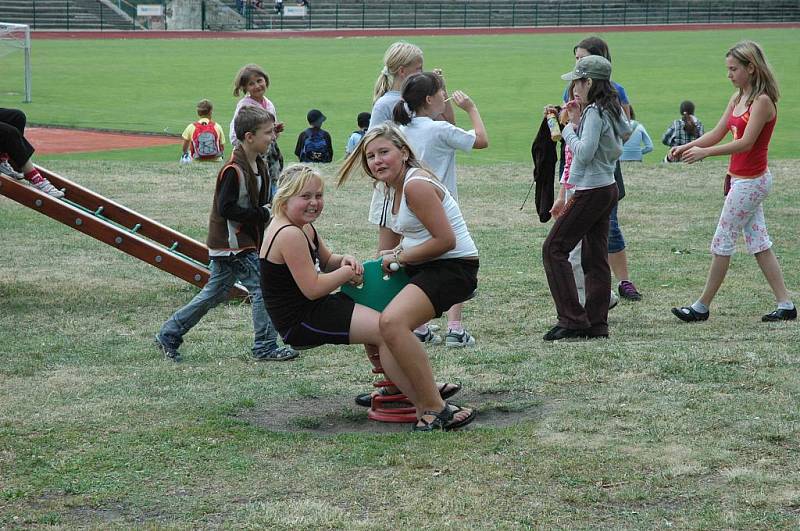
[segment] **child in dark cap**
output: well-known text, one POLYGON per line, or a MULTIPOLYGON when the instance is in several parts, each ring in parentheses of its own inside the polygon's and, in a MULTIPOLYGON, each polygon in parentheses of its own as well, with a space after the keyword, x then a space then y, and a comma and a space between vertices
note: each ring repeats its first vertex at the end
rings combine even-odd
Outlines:
POLYGON ((332 141, 329 133, 321 128, 322 123, 327 119, 322 112, 316 109, 311 109, 306 116, 310 127, 300 133, 295 149, 295 154, 298 158, 300 162, 321 163, 328 163, 332 161, 333 155, 332 141))

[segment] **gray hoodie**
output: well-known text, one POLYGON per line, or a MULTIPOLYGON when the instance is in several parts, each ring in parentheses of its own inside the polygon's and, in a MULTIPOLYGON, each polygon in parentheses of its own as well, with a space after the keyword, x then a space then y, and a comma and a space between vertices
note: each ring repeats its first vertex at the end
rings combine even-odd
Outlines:
POLYGON ((619 118, 613 117, 612 113, 605 111, 601 113, 593 103, 583 111, 578 132, 574 131, 571 123, 566 126, 562 133, 564 140, 569 146, 573 154, 569 183, 580 189, 600 188, 614 183, 614 172, 616 163, 622 152, 622 144, 630 135, 632 130, 623 112, 619 118))

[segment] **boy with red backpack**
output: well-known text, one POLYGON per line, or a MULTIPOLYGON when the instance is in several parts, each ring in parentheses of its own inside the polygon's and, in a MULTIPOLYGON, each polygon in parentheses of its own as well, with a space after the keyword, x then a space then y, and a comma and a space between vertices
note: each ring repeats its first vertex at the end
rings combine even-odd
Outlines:
POLYGON ((198 120, 188 125, 182 134, 183 142, 183 152, 181 163, 189 163, 195 160, 221 162, 224 149, 224 133, 220 125, 212 120, 213 105, 208 99, 198 101, 197 110, 198 120))

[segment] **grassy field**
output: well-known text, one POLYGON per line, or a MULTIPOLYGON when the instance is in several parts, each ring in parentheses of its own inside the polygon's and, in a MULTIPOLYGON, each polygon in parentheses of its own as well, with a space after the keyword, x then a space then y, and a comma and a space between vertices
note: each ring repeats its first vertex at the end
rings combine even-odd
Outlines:
MULTIPOLYGON (((702 288, 709 260, 707 248, 721 204, 722 160, 687 166, 638 165, 626 168, 628 194, 619 212, 629 245, 632 276, 645 296, 640 303, 624 302, 610 314, 610 340, 545 344, 540 337, 556 318, 541 266, 540 247, 550 225, 540 224, 530 206, 519 210, 531 174, 527 163, 464 167, 460 173, 462 205, 481 254, 480 295, 465 307, 466 324, 478 339, 478 348, 459 352, 434 346, 430 353, 437 377, 465 385, 457 401, 478 407, 480 416, 472 428, 459 433, 418 435, 367 421, 351 399, 372 381, 363 352, 357 347, 326 347, 304 352, 296 362, 258 365, 248 359, 251 334, 248 307, 233 303, 214 310, 187 337, 182 365, 164 362, 152 346, 152 337, 162 321, 196 292, 193 287, 1 197, 0 228, 4 243, 0 288, 0 527, 188 528, 364 529, 567 528, 796 529, 800 524, 800 332, 796 323, 762 324, 759 317, 774 307, 771 295, 752 257, 738 253, 708 322, 697 325, 679 323, 668 307, 692 302, 702 288)), ((174 163, 51 160, 51 168, 196 238, 203 238, 213 178, 207 166, 176 167, 174 163)), ((800 183, 797 160, 772 163, 777 188, 765 204, 771 233, 790 288, 798 299, 800 248, 800 183)), ((366 180, 354 180, 341 190, 328 189, 326 210, 317 226, 332 248, 370 256, 376 235, 364 222, 370 191, 366 180)))
MULTIPOLYGON (((368 38, 257 40, 244 38, 196 40, 33 40, 33 104, 23 105, 32 122, 79 126, 179 133, 193 117, 195 102, 207 96, 216 104, 216 117, 227 129, 235 103, 231 82, 238 68, 249 61, 261 64, 271 76, 270 98, 275 102, 280 118, 288 124, 280 145, 290 154, 299 132, 308 126, 304 118, 310 108, 320 108, 328 117, 325 127, 331 132, 336 152, 341 155, 358 113, 372 109, 372 88, 385 50, 395 37, 368 38)), ((611 46, 615 68, 613 78, 625 86, 639 117, 658 146, 650 159, 657 160, 665 153, 659 137, 678 114, 679 102, 689 98, 697 104, 697 114, 709 128, 716 123, 732 91, 725 72, 724 53, 734 42, 747 37, 762 43, 784 90, 776 132, 771 147, 771 158, 794 158, 800 134, 800 93, 792 88, 800 83, 800 60, 797 53, 798 29, 740 29, 727 31, 601 33, 611 46)), ((581 34, 525 35, 409 38, 424 49, 426 68, 443 67, 449 89, 463 89, 475 99, 487 126, 491 141, 489 150, 460 158, 464 164, 492 164, 530 161, 530 142, 538 129, 542 105, 559 101, 564 85, 558 76, 573 67, 572 49, 581 34)), ((0 106, 20 106, 22 84, 21 53, 0 58, 0 106)), ((102 155, 104 159, 177 161, 179 147, 169 148, 114 152, 102 155)), ((470 123, 459 109, 456 114, 461 125, 470 123)), ((97 153, 72 158, 97 159, 97 153)))

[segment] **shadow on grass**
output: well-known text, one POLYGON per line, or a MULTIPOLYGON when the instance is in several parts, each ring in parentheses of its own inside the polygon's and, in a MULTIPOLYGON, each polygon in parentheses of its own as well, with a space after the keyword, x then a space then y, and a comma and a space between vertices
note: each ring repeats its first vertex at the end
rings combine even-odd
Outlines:
MULTIPOLYGON (((240 412, 237 418, 270 431, 281 432, 308 433, 326 436, 351 433, 370 433, 374 434, 406 432, 410 430, 410 424, 381 422, 370 420, 367 415, 367 409, 353 405, 353 397, 336 396, 326 398, 312 397, 302 400, 294 400, 273 404, 268 408, 257 408, 240 412)), ((508 392, 492 392, 488 393, 462 393, 455 402, 478 409, 477 419, 466 429, 507 427, 540 420, 547 412, 549 406, 540 400, 532 400, 528 397, 518 397, 508 392)))

